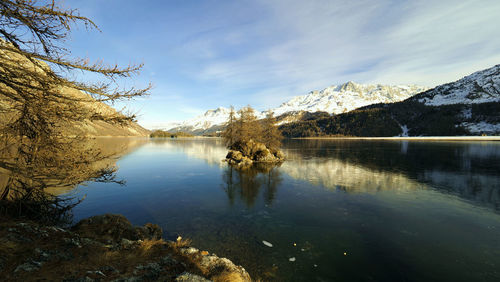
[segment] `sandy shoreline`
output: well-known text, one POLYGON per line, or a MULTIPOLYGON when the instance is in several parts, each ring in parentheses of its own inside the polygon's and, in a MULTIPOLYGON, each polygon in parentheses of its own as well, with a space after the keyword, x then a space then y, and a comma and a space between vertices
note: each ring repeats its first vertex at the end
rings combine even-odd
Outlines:
POLYGON ((424 137, 313 137, 291 138, 294 139, 302 139, 319 140, 323 139, 330 140, 397 140, 420 141, 500 141, 500 136, 428 136, 424 137))

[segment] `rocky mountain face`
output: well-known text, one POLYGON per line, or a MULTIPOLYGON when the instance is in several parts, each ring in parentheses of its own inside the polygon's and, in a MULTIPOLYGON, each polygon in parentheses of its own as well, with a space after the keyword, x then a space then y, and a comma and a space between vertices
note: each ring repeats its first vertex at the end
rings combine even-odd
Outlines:
POLYGON ((472 74, 454 82, 441 85, 416 95, 404 101, 390 104, 377 104, 366 106, 350 112, 328 117, 321 116, 307 120, 282 125, 281 128, 285 136, 294 137, 332 135, 367 136, 448 136, 471 135, 500 135, 500 72, 500 64, 492 67, 472 74))
MULTIPOLYGON (((337 85, 331 86, 320 91, 312 91, 305 95, 295 97, 276 108, 261 112, 256 112, 257 118, 264 118, 268 112, 273 112, 274 116, 277 117, 279 124, 283 124, 300 120, 308 113, 323 112, 330 114, 338 114, 348 112, 357 108, 378 103, 392 103, 404 100, 427 89, 423 87, 412 85, 406 85, 394 86, 375 84, 359 84, 352 82, 348 82, 341 85, 337 85)), ((216 131, 221 129, 228 118, 230 110, 224 107, 220 107, 214 110, 209 110, 204 114, 178 124, 167 126, 163 129, 174 132, 181 131, 193 133, 198 135, 216 131)))

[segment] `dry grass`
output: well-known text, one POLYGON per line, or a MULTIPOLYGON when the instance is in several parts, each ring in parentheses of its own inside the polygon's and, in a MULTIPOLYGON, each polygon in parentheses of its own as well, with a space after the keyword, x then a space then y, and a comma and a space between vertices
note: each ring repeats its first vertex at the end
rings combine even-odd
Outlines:
POLYGON ((207 277, 214 281, 246 281, 237 273, 233 273, 222 267, 213 267, 207 270, 207 265, 203 263, 203 258, 208 255, 208 252, 197 251, 188 255, 183 250, 190 245, 191 240, 181 238, 173 242, 159 239, 117 242, 107 245, 93 240, 85 239, 83 235, 50 227, 41 226, 33 222, 25 225, 20 225, 15 221, 0 221, 0 276, 2 281, 15 281, 36 279, 52 281, 58 281, 62 279, 75 279, 87 277, 95 279, 113 280, 119 278, 139 276, 150 274, 145 268, 152 263, 158 265, 161 269, 161 277, 151 278, 166 281, 173 281, 177 275, 186 271, 195 274, 207 277), (18 266, 30 261, 39 261, 43 263, 40 269, 32 272, 24 271, 14 272, 18 266), (48 259, 42 259, 41 253, 46 253, 50 255, 48 259))
MULTIPOLYGON (((38 249, 51 253, 51 259, 43 263, 42 267, 36 272, 36 277, 52 281, 60 281, 61 277, 76 278, 87 276, 91 278, 103 278, 100 274, 88 273, 88 271, 102 271, 106 276, 106 280, 121 277, 133 276, 137 266, 159 261, 164 257, 170 255, 178 262, 163 267, 167 273, 172 273, 173 277, 185 271, 197 274, 203 274, 190 260, 180 255, 179 248, 189 245, 189 239, 171 243, 161 240, 152 240, 136 241, 130 247, 116 248, 98 243, 85 245, 81 247, 63 242, 77 237, 73 233, 50 230, 46 231, 47 237, 41 236, 36 232, 30 233, 12 222, 1 222, 0 227, 0 260, 4 261, 4 267, 0 271, 0 276, 3 280, 29 280, 35 278, 31 272, 21 271, 15 272, 16 267, 32 260, 39 260, 39 255, 33 250, 38 249), (16 242, 12 234, 17 234, 27 242, 16 242), (112 271, 105 271, 103 267, 118 270, 119 274, 112 271), (9 232, 8 228, 15 228, 18 232, 9 232)), ((29 226, 36 226, 41 230, 46 230, 31 222, 29 226)))

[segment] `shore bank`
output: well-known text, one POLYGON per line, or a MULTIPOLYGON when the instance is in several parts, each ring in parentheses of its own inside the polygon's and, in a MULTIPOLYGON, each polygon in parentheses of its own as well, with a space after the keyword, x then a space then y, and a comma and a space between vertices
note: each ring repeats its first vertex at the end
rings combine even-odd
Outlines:
POLYGON ((189 241, 181 238, 174 242, 162 239, 162 229, 156 224, 147 224, 141 227, 133 226, 124 216, 107 214, 84 219, 70 228, 42 225, 35 222, 19 220, 3 220, 0 224, 0 278, 7 280, 14 280, 85 281, 251 281, 250 277, 243 267, 235 265, 229 260, 189 246, 189 241))
POLYGON ((500 136, 427 136, 423 137, 308 137, 290 138, 293 139, 298 139, 315 140, 319 139, 340 140, 400 140, 423 141, 500 141, 500 136))

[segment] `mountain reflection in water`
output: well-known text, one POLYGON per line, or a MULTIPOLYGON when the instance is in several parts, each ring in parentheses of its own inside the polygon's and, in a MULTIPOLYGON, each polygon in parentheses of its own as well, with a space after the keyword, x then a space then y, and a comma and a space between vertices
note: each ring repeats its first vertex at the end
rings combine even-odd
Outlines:
POLYGON ((234 189, 239 189, 240 196, 250 206, 259 192, 250 189, 258 190, 267 183, 274 183, 275 189, 279 185, 281 174, 285 174, 295 179, 307 181, 312 184, 331 190, 339 190, 351 193, 371 193, 383 191, 406 191, 431 188, 458 196, 478 204, 500 210, 500 145, 494 142, 430 142, 384 141, 322 140, 286 140, 285 145, 287 160, 279 168, 263 167, 239 172, 226 166, 221 160, 225 157, 227 150, 220 139, 215 139, 208 142, 201 140, 155 140, 154 144, 165 148, 181 150, 188 156, 205 160, 208 164, 224 167, 223 177, 230 202, 234 201, 234 189))

